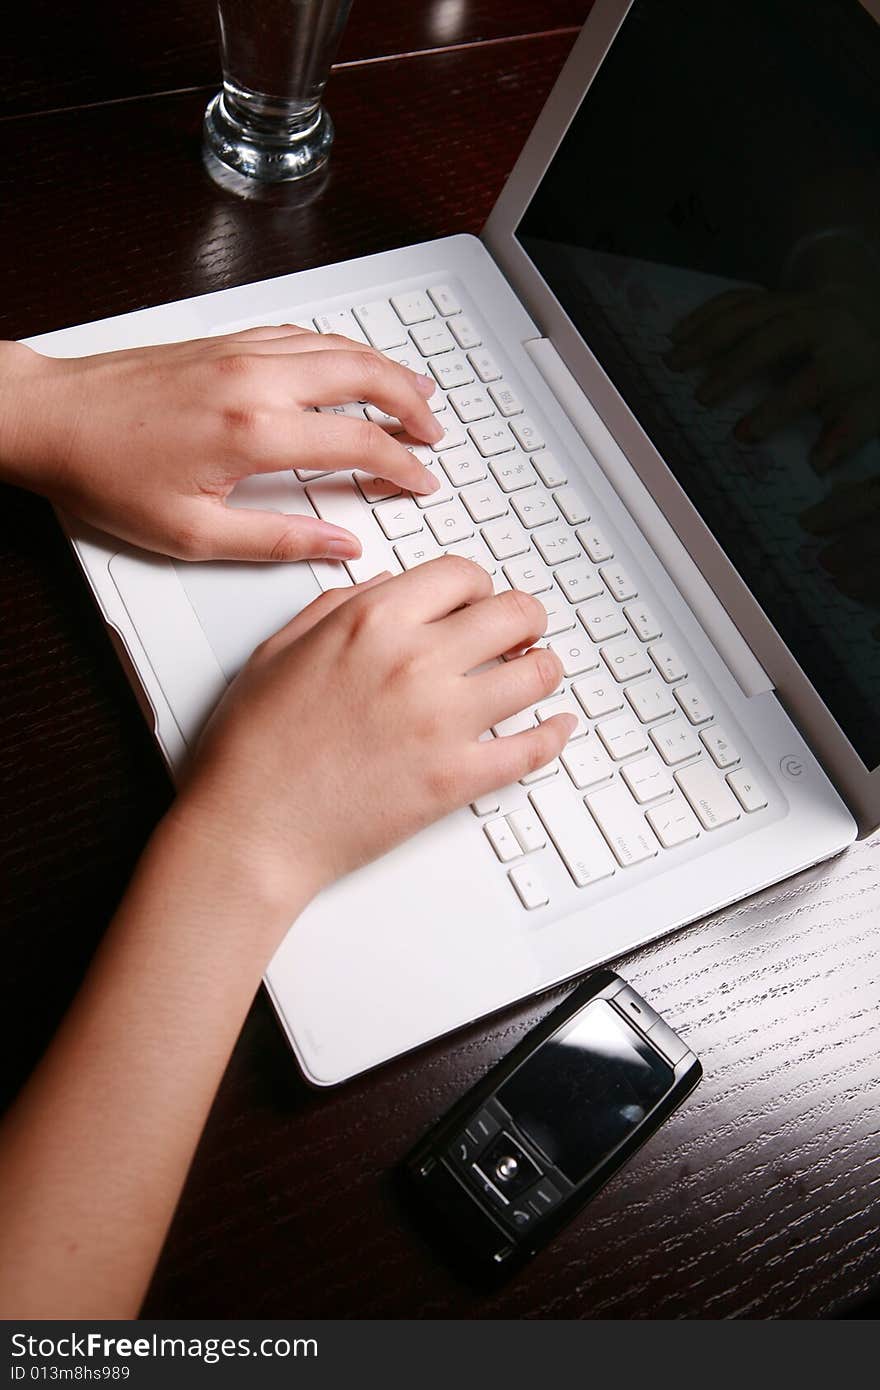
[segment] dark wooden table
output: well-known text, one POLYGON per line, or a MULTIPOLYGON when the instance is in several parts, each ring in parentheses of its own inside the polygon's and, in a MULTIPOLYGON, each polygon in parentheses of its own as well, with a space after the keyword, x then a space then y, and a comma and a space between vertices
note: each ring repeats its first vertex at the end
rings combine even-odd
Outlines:
MULTIPOLYGON (((545 996, 330 1093, 315 1093, 300 1081, 264 998, 256 1000, 224 1080, 144 1311, 150 1316, 637 1317, 818 1316, 856 1307, 880 1285, 880 841, 876 841, 620 962, 621 971, 685 1032, 704 1061, 705 1081, 688 1104, 562 1238, 502 1294, 484 1299, 455 1281, 410 1229, 389 1186, 388 1172, 428 1125, 551 1006, 545 996)), ((215 189, 199 165, 199 118, 218 74, 211 3, 203 0, 116 5, 37 0, 6 15, 0 110, 3 137, 0 336, 16 337, 451 232, 479 231, 573 40, 588 0, 356 1, 327 97, 339 133, 329 185, 318 202, 301 209, 238 202, 215 189)), ((8 489, 0 492, 0 878, 3 899, 0 1004, 3 1097, 11 1097, 44 1045, 78 983, 149 830, 168 804, 171 789, 51 512, 43 502, 8 489)))

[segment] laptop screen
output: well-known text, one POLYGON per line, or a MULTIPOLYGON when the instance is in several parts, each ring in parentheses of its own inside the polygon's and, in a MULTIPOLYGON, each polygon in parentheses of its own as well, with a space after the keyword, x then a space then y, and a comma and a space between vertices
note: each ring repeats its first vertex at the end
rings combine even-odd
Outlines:
POLYGON ((868 767, 880 765, 880 29, 857 0, 636 0, 517 229, 517 237, 868 767))

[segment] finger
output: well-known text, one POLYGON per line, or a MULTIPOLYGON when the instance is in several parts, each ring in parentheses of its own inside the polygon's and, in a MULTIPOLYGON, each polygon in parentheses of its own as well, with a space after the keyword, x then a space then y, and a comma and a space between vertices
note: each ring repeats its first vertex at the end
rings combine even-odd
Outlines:
POLYGON ((474 759, 475 773, 473 780, 477 788, 472 799, 513 783, 549 764, 560 754, 577 726, 577 720, 574 715, 562 713, 554 716, 534 728, 518 734, 482 741, 476 746, 474 759))
POLYGON ((741 304, 749 303, 766 297, 767 292, 756 288, 725 291, 711 298, 683 317, 670 331, 669 336, 676 344, 687 338, 717 316, 722 315, 741 304))
POLYGON ((266 460, 265 467, 268 472, 292 467, 330 471, 357 469, 373 477, 388 479, 407 490, 420 494, 429 494, 438 490, 440 482, 405 445, 376 424, 351 418, 314 412, 301 412, 271 441, 275 449, 271 463, 266 460))
POLYGON ((427 404, 427 396, 434 393, 436 384, 432 379, 415 373, 378 354, 358 351, 328 351, 330 352, 299 354, 293 387, 297 401, 303 407, 340 404, 349 401, 369 401, 400 421, 410 433, 427 442, 437 443, 444 433, 427 404))
POLYGON ((490 595, 464 610, 449 617, 443 625, 442 638, 454 655, 457 670, 463 674, 487 661, 512 651, 531 646, 546 631, 547 621, 546 610, 537 598, 516 590, 510 590, 496 596, 492 594, 490 585, 490 595))
POLYGON ((801 416, 818 408, 822 389, 819 374, 814 363, 810 364, 795 372, 789 380, 739 421, 734 431, 736 438, 745 443, 754 443, 764 439, 801 416))
POLYGON ((839 484, 820 502, 802 512, 799 519, 805 530, 817 535, 830 534, 861 522, 865 518, 880 513, 880 475, 872 478, 839 484))
POLYGON ((819 474, 827 472, 843 459, 880 432, 880 397, 876 387, 869 387, 854 394, 842 408, 837 417, 823 428, 811 454, 811 462, 819 474))
POLYGON ((196 526, 196 555, 201 559, 242 560, 264 562, 288 562, 297 560, 323 558, 339 560, 355 558, 362 552, 358 538, 344 529, 310 516, 228 507, 218 500, 199 510, 196 526))
POLYGON ((674 347, 665 359, 668 366, 674 370, 684 370, 724 353, 743 337, 760 329, 763 324, 778 316, 785 307, 778 296, 765 295, 733 306, 707 320, 674 347))
POLYGON ((312 330, 299 324, 286 323, 274 325, 262 325, 246 329, 235 330, 230 333, 215 335, 205 341, 213 343, 254 343, 262 341, 276 341, 296 336, 317 338, 320 336, 312 330))
POLYGON ((695 390, 695 397, 705 405, 712 405, 722 401, 760 372, 807 351, 811 345, 806 317, 798 314, 777 317, 757 332, 743 339, 724 359, 720 366, 706 377, 695 390))
POLYGON ((545 648, 534 648, 521 656, 499 664, 472 676, 468 681, 468 693, 471 695, 478 733, 550 696, 560 683, 563 673, 562 664, 554 653, 545 648))
POLYGON ((390 571, 384 571, 356 585, 326 590, 303 609, 292 619, 264 642, 259 650, 267 656, 293 644, 356 595, 386 582, 391 576, 390 571))
MULTIPOLYGON (((388 600, 393 599, 401 618, 428 623, 443 619, 464 605, 475 604, 492 594, 492 582, 485 570, 474 562, 450 555, 431 560, 395 578, 393 586, 389 586, 388 600)), ((437 634, 438 642, 443 636, 442 631, 437 634)))

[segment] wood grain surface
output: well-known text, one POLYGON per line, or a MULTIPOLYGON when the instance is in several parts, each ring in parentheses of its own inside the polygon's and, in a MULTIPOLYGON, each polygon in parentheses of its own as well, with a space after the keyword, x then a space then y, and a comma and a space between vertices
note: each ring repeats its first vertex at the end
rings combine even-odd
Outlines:
MULTIPOLYGON (((560 992, 534 1000, 326 1094, 300 1080, 265 999, 254 1004, 218 1096, 144 1312, 149 1316, 636 1317, 818 1316, 852 1308, 880 1285, 880 1059, 880 841, 875 841, 619 962, 619 968, 689 1039, 703 1060, 706 1078, 685 1106, 541 1258, 500 1294, 480 1297, 453 1277, 411 1229, 388 1176, 414 1140, 550 1007, 560 992)), ((105 6, 64 7, 41 2, 14 18, 14 77, 4 91, 17 113, 0 174, 0 244, 5 272, 0 334, 15 337, 454 231, 478 232, 571 43, 576 4, 461 3, 454 48, 428 25, 445 7, 357 3, 344 51, 369 56, 410 48, 438 50, 337 69, 327 93, 339 134, 330 182, 311 206, 245 204, 220 193, 200 167, 198 133, 206 92, 191 90, 210 80, 207 3, 127 7, 125 32, 110 32, 105 6), (39 53, 33 45, 56 22, 61 28, 39 53)), ((4 952, 0 983, 3 1096, 11 1097, 46 1042, 88 962, 150 827, 168 804, 170 789, 132 697, 49 507, 7 488, 0 493, 0 881, 4 952)))

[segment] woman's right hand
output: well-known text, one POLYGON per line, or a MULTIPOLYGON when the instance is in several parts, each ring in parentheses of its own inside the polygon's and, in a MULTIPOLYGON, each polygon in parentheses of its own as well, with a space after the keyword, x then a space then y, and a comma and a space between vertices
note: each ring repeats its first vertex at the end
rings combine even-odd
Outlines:
POLYGON ((572 715, 559 714, 525 733, 480 740, 488 728, 552 693, 563 675, 558 657, 540 647, 477 671, 495 658, 530 647, 546 629, 546 612, 538 600, 515 590, 495 596, 489 576, 473 562, 445 556, 392 579, 380 577, 356 588, 328 591, 258 648, 223 699, 204 733, 193 767, 172 813, 228 854, 241 858, 277 900, 301 903, 336 878, 377 857, 441 816, 546 764, 559 754, 575 726, 572 715))

